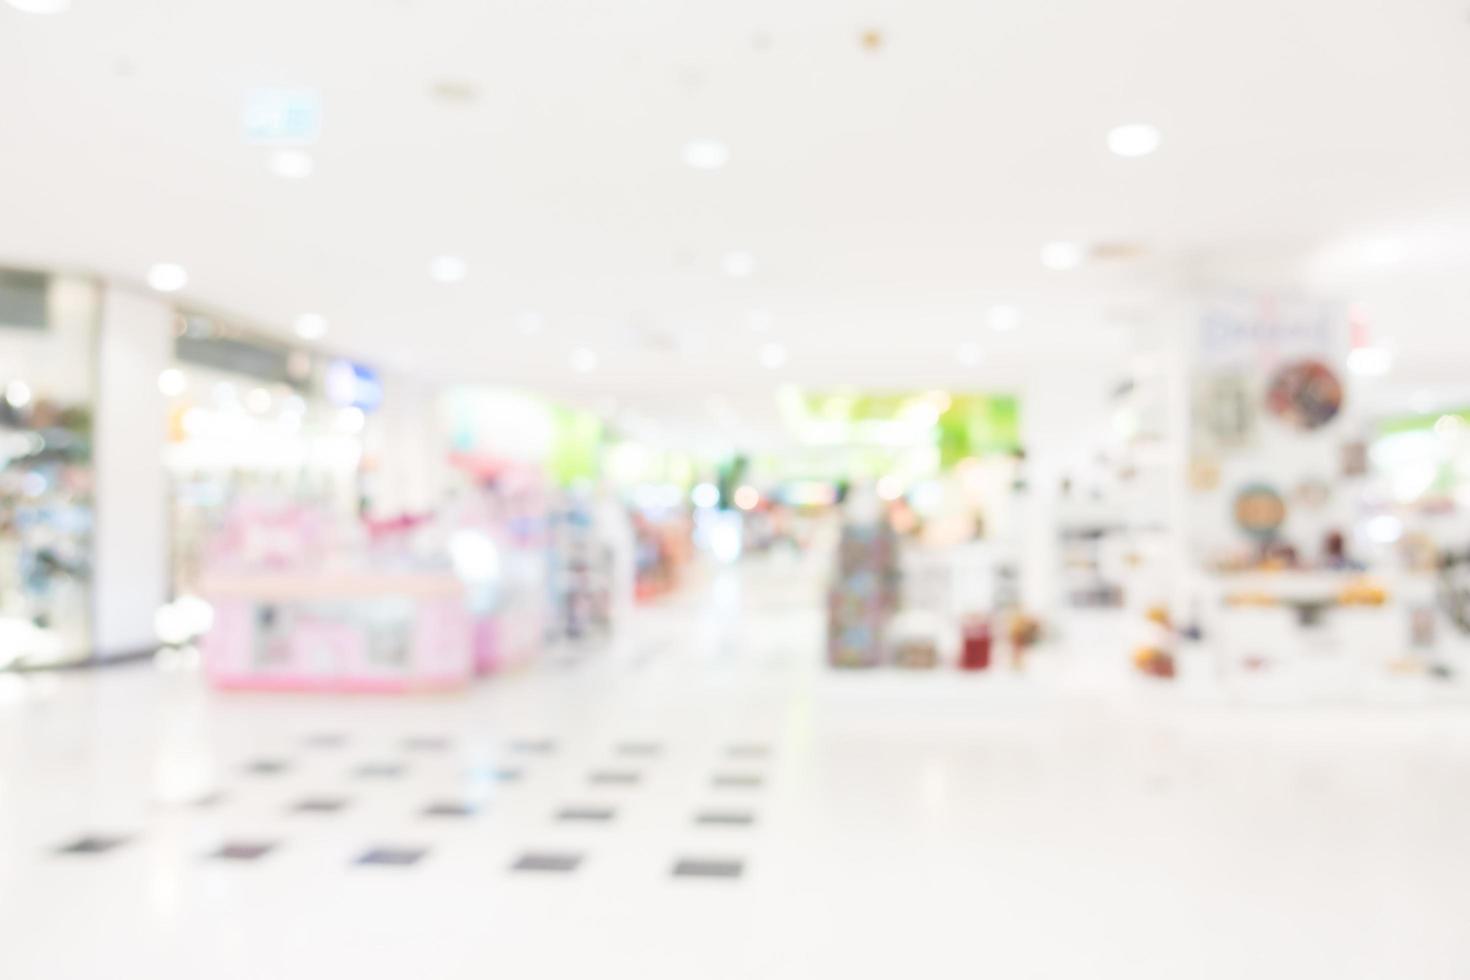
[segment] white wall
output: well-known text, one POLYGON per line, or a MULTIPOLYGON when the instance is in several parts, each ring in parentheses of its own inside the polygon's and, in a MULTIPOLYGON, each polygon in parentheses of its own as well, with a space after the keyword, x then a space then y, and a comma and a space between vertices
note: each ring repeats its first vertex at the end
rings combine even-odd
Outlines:
POLYGON ((1121 376, 1106 365, 1090 366, 1063 361, 1031 373, 1020 393, 1022 443, 1027 453, 1025 471, 1029 489, 1021 510, 1021 596, 1024 607, 1045 617, 1055 610, 1059 591, 1058 487, 1061 476, 1074 461, 1091 453, 1103 443, 1108 423, 1108 389, 1121 376))
POLYGON ((92 394, 96 287, 90 280, 60 276, 51 280, 48 297, 51 326, 48 330, 0 329, 0 384, 13 380, 26 382, 38 397, 64 404, 87 404, 92 394))
POLYGON ((94 595, 94 646, 101 657, 147 649, 156 644, 155 612, 168 599, 168 490, 163 461, 167 425, 166 402, 157 387, 157 377, 170 362, 173 312, 166 302, 111 285, 104 295, 99 343, 94 458, 96 478, 96 521, 94 595))

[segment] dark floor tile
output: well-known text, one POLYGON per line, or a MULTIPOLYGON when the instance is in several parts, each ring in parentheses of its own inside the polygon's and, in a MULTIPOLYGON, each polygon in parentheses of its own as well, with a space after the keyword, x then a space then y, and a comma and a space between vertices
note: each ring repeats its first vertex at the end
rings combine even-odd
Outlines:
POLYGON ((77 839, 57 849, 57 853, 72 855, 96 855, 108 852, 122 846, 131 839, 123 836, 95 835, 88 835, 77 839))
POLYGON ((244 769, 252 775, 281 775, 288 771, 290 766, 286 760, 278 759, 259 759, 248 762, 244 769))
POLYGON ((478 808, 472 804, 461 802, 442 801, 429 804, 423 809, 422 815, 428 817, 445 817, 466 818, 478 814, 478 808))
POLYGON ((764 784, 764 777, 755 774, 733 773, 715 774, 712 780, 714 786, 720 788, 761 788, 764 784))
POLYGON ((727 756, 731 758, 746 759, 764 759, 770 755, 770 746, 757 743, 738 743, 728 747, 727 756))
POLYGON ((580 806, 582 807, 564 807, 556 813, 556 820, 564 822, 610 822, 615 818, 616 812, 614 808, 605 807, 580 806))
POLYGON ((278 845, 274 842, 264 842, 242 841, 240 842, 226 842, 210 855, 212 858, 233 861, 253 861, 258 860, 273 851, 278 845))
POLYGON ((380 846, 369 849, 357 858, 354 863, 361 865, 393 866, 404 867, 414 865, 427 855, 428 848, 397 846, 380 846))
POLYGON ((346 735, 339 733, 315 733, 306 736, 303 740, 306 745, 316 748, 339 748, 348 744, 346 735))
POLYGON ((355 771, 355 775, 360 778, 381 779, 391 779, 398 778, 405 774, 406 768, 402 765, 394 763, 372 763, 359 766, 355 771))
POLYGON ((521 739, 510 742, 511 747, 514 751, 530 754, 549 754, 555 751, 556 747, 555 741, 550 739, 521 739))
POLYGON ((490 766, 479 766, 470 768, 464 773, 467 779, 474 782, 493 782, 506 783, 520 781, 524 774, 523 770, 516 768, 505 768, 490 766))
POLYGON ((592 772, 589 776, 589 781, 596 785, 634 786, 640 784, 642 779, 641 773, 628 770, 601 770, 592 772))
POLYGON ((684 858, 676 861, 672 871, 674 877, 735 879, 742 876, 744 868, 744 862, 740 860, 701 858, 684 858))
POLYGON ((529 872, 572 873, 579 868, 583 860, 583 855, 579 853, 563 852, 526 852, 519 856, 511 866, 512 871, 529 872))
POLYGON ((303 798, 292 806, 292 811, 298 813, 310 813, 315 814, 338 813, 345 809, 349 802, 347 798, 339 797, 315 796, 303 798))
POLYGON ((449 738, 440 736, 417 736, 404 739, 404 747, 412 751, 435 752, 447 751, 451 746, 452 742, 449 738))
POLYGON ((757 818, 753 812, 740 810, 705 810, 695 814, 694 822, 699 825, 714 826, 751 826, 755 824, 757 818))

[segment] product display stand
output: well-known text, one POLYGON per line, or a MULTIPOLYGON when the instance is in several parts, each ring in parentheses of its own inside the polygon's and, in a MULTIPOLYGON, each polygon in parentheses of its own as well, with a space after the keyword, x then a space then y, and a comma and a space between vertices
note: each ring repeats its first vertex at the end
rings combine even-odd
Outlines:
POLYGON ((462 583, 449 573, 378 574, 326 570, 302 572, 206 575, 201 589, 216 611, 214 625, 202 642, 208 676, 216 686, 228 689, 387 692, 452 688, 467 684, 474 675, 473 624, 462 583))
POLYGON ((549 550, 549 587, 551 599, 551 614, 548 624, 548 639, 565 642, 608 640, 613 629, 615 582, 615 560, 612 546, 599 531, 592 509, 569 499, 550 512, 548 520, 549 550))
POLYGON ((835 667, 878 667, 885 661, 885 638, 889 623, 899 606, 900 584, 898 545, 896 536, 885 522, 844 525, 839 543, 836 574, 828 596, 828 660, 835 667))

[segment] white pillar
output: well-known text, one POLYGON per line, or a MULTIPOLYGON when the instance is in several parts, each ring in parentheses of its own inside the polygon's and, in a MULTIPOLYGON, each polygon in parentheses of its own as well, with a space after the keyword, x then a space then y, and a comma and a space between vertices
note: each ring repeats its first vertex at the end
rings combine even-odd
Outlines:
POLYGON ((95 498, 93 625, 95 651, 101 658, 151 649, 157 642, 154 619, 158 607, 168 599, 169 577, 168 489, 163 457, 167 427, 167 406, 156 385, 159 374, 170 362, 173 316, 169 303, 110 285, 104 295, 99 335, 94 440, 95 498))

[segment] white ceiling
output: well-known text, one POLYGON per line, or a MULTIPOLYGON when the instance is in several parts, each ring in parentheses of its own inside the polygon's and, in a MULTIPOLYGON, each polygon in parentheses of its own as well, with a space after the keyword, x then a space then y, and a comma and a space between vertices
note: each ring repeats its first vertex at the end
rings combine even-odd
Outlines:
POLYGON ((1160 316, 1173 290, 1248 266, 1267 279, 1298 277, 1369 305, 1409 366, 1428 338, 1470 357, 1470 23, 1459 0, 1109 0, 862 0, 753 0, 731 5, 671 0, 74 0, 70 14, 39 18, 0 5, 0 263, 82 268, 137 282, 155 260, 181 261, 192 275, 185 297, 284 331, 305 310, 331 318, 330 344, 387 365, 444 379, 508 381, 653 409, 673 403, 705 413, 710 391, 754 406, 782 379, 820 385, 1004 384, 1058 356, 1103 363, 1125 351, 1135 330, 1160 316), (325 107, 314 176, 297 182, 270 175, 266 151, 241 140, 244 95, 258 85, 318 88, 325 107), (1041 268, 1037 250, 1057 238, 1143 244, 1147 256, 1058 274, 1041 268), (1166 138, 1158 155, 1131 161, 1109 155, 1107 129, 1133 120, 1158 124, 1166 138), (727 142, 732 159, 719 173, 694 172, 680 161, 683 143, 704 136, 727 142), (469 279, 452 287, 429 281, 426 264, 441 252, 465 257, 469 279), (1019 306, 1024 325, 1002 336, 985 326, 991 303, 1019 306), (473 84, 478 100, 451 106, 430 94, 440 81, 473 84), (726 279, 720 256, 737 248, 755 257, 750 279, 726 279), (1388 267, 1351 244, 1387 237, 1404 243, 1388 267), (760 367, 759 344, 776 339, 791 352, 781 372, 760 367), (574 375, 568 355, 581 344, 598 352, 598 371, 574 375), (983 346, 981 368, 960 366, 954 352, 966 340, 983 346), (532 339, 515 329, 525 310, 545 320, 532 339), (769 311, 769 333, 750 331, 750 310, 769 311), (876 53, 859 43, 868 28, 884 33, 876 53))

